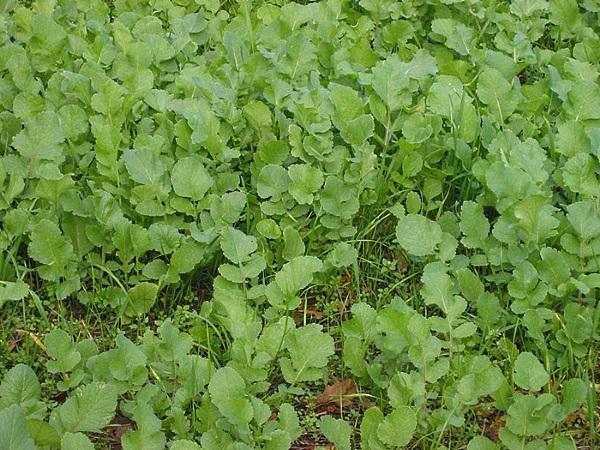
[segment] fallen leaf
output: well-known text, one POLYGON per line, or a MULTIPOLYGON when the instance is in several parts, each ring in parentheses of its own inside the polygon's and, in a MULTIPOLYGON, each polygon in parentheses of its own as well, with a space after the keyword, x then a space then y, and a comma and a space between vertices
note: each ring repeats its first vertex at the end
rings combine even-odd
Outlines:
POLYGON ((351 396, 357 393, 357 389, 355 384, 350 378, 346 378, 325 388, 322 394, 315 399, 316 404, 320 406, 329 406, 345 407, 349 405, 352 400, 351 396))

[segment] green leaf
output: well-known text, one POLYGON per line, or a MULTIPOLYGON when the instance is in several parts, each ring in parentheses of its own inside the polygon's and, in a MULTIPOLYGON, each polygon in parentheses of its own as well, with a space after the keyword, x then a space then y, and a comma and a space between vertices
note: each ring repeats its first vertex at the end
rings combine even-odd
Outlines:
POLYGON ((588 201, 582 201, 567 205, 567 218, 578 235, 585 241, 595 238, 600 236, 600 211, 598 207, 594 202, 588 201))
POLYGON ((70 433, 68 432, 63 435, 61 442, 61 450, 94 450, 94 446, 87 436, 81 433, 70 433))
POLYGON ((247 235, 244 233, 232 227, 227 227, 222 231, 221 236, 220 245, 224 255, 230 261, 235 264, 240 264, 249 260, 249 256, 256 250, 258 245, 255 237, 247 235))
POLYGON ((152 249, 164 255, 172 254, 180 244, 182 237, 177 228, 171 225, 163 223, 153 223, 148 230, 148 234, 152 245, 152 249))
POLYGON ((36 446, 27 431, 25 417, 21 409, 16 404, 5 409, 0 410, 0 449, 11 450, 35 450, 36 446))
POLYGON ((462 295, 471 303, 476 303, 480 296, 484 294, 485 291, 484 286, 480 279, 476 274, 471 271, 467 269, 461 269, 456 273, 462 295))
POLYGON ((329 176, 326 181, 323 189, 320 195, 321 204, 324 210, 329 213, 346 220, 351 219, 359 209, 359 202, 356 190, 346 184, 339 178, 335 176, 329 176))
POLYGON ((53 361, 48 361, 47 366, 50 373, 66 373, 71 371, 81 360, 81 356, 76 347, 71 336, 64 331, 59 329, 55 329, 46 335, 44 342, 48 355, 55 360, 53 361))
MULTIPOLYGON (((410 95, 408 92, 409 85, 411 79, 422 80, 430 75, 434 75, 437 71, 435 59, 424 50, 419 50, 411 61, 407 63, 402 61, 395 54, 383 61, 378 62, 372 70, 372 78, 371 85, 379 97, 390 112, 396 110, 410 102, 410 95)), ((387 128, 390 124, 384 123, 387 128)))
POLYGON ((293 296, 300 290, 308 286, 312 280, 315 273, 321 270, 323 266, 322 262, 318 258, 311 256, 297 256, 289 262, 283 265, 282 269, 275 275, 275 281, 279 287, 286 296, 293 296))
POLYGON ((354 145, 360 145, 373 135, 374 127, 373 117, 368 114, 364 114, 364 102, 352 88, 345 86, 332 83, 330 85, 331 93, 330 97, 334 107, 335 112, 332 117, 333 124, 340 130, 341 137, 349 144, 354 145))
POLYGON ((65 239, 57 225, 49 220, 43 219, 33 227, 30 235, 29 254, 33 259, 43 264, 62 267, 74 256, 72 245, 65 239))
POLYGON ((435 80, 429 90, 427 97, 427 104, 430 110, 436 114, 440 115, 449 119, 460 116, 461 105, 465 103, 470 103, 472 99, 465 95, 462 83, 458 78, 447 75, 439 75, 435 80))
POLYGON ((129 301, 127 309, 128 314, 133 315, 141 315, 149 312, 156 300, 158 292, 158 286, 155 284, 147 282, 142 282, 128 290, 129 301))
POLYGON ((191 271, 199 264, 203 261, 207 253, 205 248, 203 245, 191 240, 185 240, 183 244, 174 251, 171 257, 171 265, 179 274, 192 272, 191 271))
POLYGON ((594 197, 600 196, 600 182, 596 174, 599 165, 590 154, 580 153, 570 158, 564 165, 563 174, 564 183, 571 191, 594 197))
POLYGON ((77 389, 66 401, 52 412, 50 419, 50 423, 53 427, 62 432, 100 432, 114 417, 117 404, 117 390, 113 385, 99 382, 94 382, 77 389))
POLYGON ((417 256, 425 256, 434 254, 437 246, 442 240, 442 232, 440 226, 436 223, 421 215, 413 214, 409 214, 400 218, 396 227, 396 237, 402 248, 412 255, 417 256))
POLYGON ((291 179, 291 183, 289 184, 288 191, 299 204, 312 204, 314 196, 313 194, 320 189, 324 181, 324 179, 322 171, 307 164, 296 164, 290 166, 288 169, 289 178, 291 179))
POLYGON ((272 219, 263 219, 257 223, 256 226, 257 231, 264 237, 268 239, 277 239, 282 235, 281 230, 276 222, 272 219))
POLYGON ((344 419, 336 419, 328 415, 324 415, 319 422, 319 427, 324 436, 331 442, 334 444, 336 449, 345 450, 350 450, 350 439, 352 431, 351 426, 344 419))
POLYGON ((562 393, 561 412, 562 416, 565 417, 574 412, 586 401, 588 394, 588 387, 584 381, 578 378, 574 378, 566 381, 564 384, 564 388, 562 393))
POLYGON ((540 11, 544 11, 548 9, 548 2, 544 0, 512 0, 510 6, 510 11, 517 16, 523 19, 523 18, 532 17, 536 12, 540 11))
POLYGON ((580 15, 578 2, 574 0, 550 0, 550 20, 566 32, 571 33, 577 32, 582 25, 581 15, 580 15))
POLYGON ((277 196, 282 193, 287 191, 290 181, 290 177, 287 170, 281 166, 273 164, 268 164, 262 168, 257 178, 257 193, 262 198, 267 198, 277 196))
POLYGON ((145 366, 147 359, 145 354, 132 342, 120 333, 116 338, 116 348, 114 351, 114 355, 111 361, 109 367, 111 375, 117 380, 123 381, 138 385, 146 381, 147 377, 145 366), (141 377, 141 380, 137 380, 141 377))
POLYGON ((517 358, 514 365, 514 380, 517 385, 522 388, 533 392, 537 392, 548 382, 550 378, 543 365, 539 361, 536 356, 529 352, 522 352, 517 358))
POLYGON ((244 115, 249 122, 254 128, 258 130, 267 129, 271 126, 271 113, 268 107, 262 101, 252 100, 243 107, 243 111, 244 115))
POLYGON ((282 256, 288 261, 292 260, 296 257, 303 255, 305 251, 305 246, 302 237, 298 231, 290 226, 285 228, 283 233, 284 237, 284 247, 282 252, 282 256))
POLYGON ((33 165, 44 160, 54 161, 60 164, 64 160, 63 147, 65 136, 58 117, 56 113, 52 111, 45 111, 28 121, 24 130, 19 133, 13 140, 13 145, 18 152, 23 156, 30 159, 33 165))
POLYGON ((453 19, 436 19, 431 22, 432 31, 444 37, 446 46, 454 50, 461 55, 465 56, 471 54, 471 43, 474 37, 474 32, 472 29, 453 19))
POLYGON ((514 215, 518 221, 518 225, 525 231, 530 241, 536 243, 540 243, 555 235, 559 222, 554 216, 556 209, 548 203, 548 199, 541 196, 531 196, 515 204, 514 215))
POLYGON ((10 370, 6 374, 0 385, 0 408, 6 408, 12 405, 17 405, 24 409, 34 405, 39 400, 41 393, 41 386, 35 373, 30 367, 23 364, 17 364, 10 370))
POLYGON ((175 192, 178 196, 189 198, 194 201, 198 201, 204 198, 205 194, 212 186, 214 182, 210 174, 199 159, 194 157, 186 157, 177 161, 173 167, 171 174, 171 181, 175 192))
POLYGON ((280 428, 286 431, 290 438, 292 442, 299 438, 302 433, 302 428, 300 427, 298 415, 294 409, 291 405, 287 403, 283 403, 280 407, 278 417, 280 428))
POLYGON ((410 441, 416 428, 417 424, 416 414, 412 408, 407 406, 403 406, 393 410, 381 423, 378 427, 377 432, 379 439, 386 444, 393 447, 401 447, 407 445, 410 441))
POLYGON ((49 446, 51 448, 58 448, 60 445, 61 438, 55 429, 47 422, 37 419, 27 419, 27 430, 29 434, 33 439, 37 447, 49 446))
POLYGON ((331 336, 322 332, 322 326, 314 324, 310 324, 300 328, 290 331, 284 342, 291 358, 284 358, 281 362, 281 366, 284 378, 289 383, 293 385, 299 382, 306 381, 314 381, 321 378, 322 374, 321 368, 325 367, 328 363, 328 359, 334 352, 334 342, 331 336))
POLYGON ((331 252, 328 256, 328 261, 330 261, 333 266, 339 268, 351 266, 357 261, 358 256, 358 252, 353 246, 345 242, 341 242, 336 244, 331 252))
POLYGON ((491 68, 486 68, 479 77, 476 91, 479 98, 483 103, 489 107, 491 111, 498 121, 502 123, 506 121, 510 115, 514 112, 520 100, 520 95, 517 86, 510 83, 506 80, 498 70, 491 68))
POLYGON ((461 215, 460 228, 465 237, 462 240, 463 244, 468 248, 484 248, 487 237, 489 233, 490 227, 489 223, 483 212, 483 209, 481 205, 471 201, 467 201, 462 204, 461 215))
POLYGON ((167 168, 158 155, 151 149, 130 150, 125 151, 123 155, 124 162, 131 179, 140 184, 148 185, 159 184, 161 176, 166 172, 167 168))
POLYGON ((424 116, 420 113, 416 113, 410 115, 404 122, 402 126, 402 134, 407 141, 412 144, 419 144, 426 141, 432 134, 433 130, 428 117, 424 116))
POLYGON ((380 440, 378 436, 378 427, 384 419, 384 415, 378 407, 374 406, 366 410, 363 416, 360 429, 361 439, 361 445, 364 450, 378 450, 386 448, 380 440))
POLYGON ((499 449, 498 445, 486 437, 482 436, 477 436, 469 441, 467 446, 467 450, 497 450, 499 449))
POLYGON ((557 286, 568 281, 571 273, 569 261, 566 257, 564 253, 549 247, 545 247, 541 249, 540 254, 542 261, 538 265, 539 277, 551 286, 557 286))
POLYGON ((218 409, 222 415, 226 417, 233 426, 243 426, 249 423, 252 419, 254 415, 252 405, 247 397, 246 390, 246 385, 243 379, 236 370, 230 367, 225 367, 216 371, 212 377, 208 387, 212 402, 218 409))
POLYGON ((201 447, 196 442, 188 440, 175 440, 177 441, 173 441, 172 446, 171 444, 170 450, 201 450, 201 447))
POLYGON ((520 436, 528 436, 541 435, 551 426, 550 413, 551 409, 556 405, 556 399, 550 394, 543 394, 539 396, 527 395, 517 393, 513 395, 513 401, 511 405, 507 410, 508 416, 506 423, 506 427, 513 433, 520 436))
POLYGON ((7 301, 17 301, 22 300, 29 295, 29 286, 24 282, 20 280, 14 282, 5 282, 0 281, 0 307, 7 301))
POLYGON ((165 448, 166 440, 165 434, 161 431, 161 422, 155 414, 151 406, 146 403, 139 403, 135 408, 133 412, 133 418, 136 424, 136 430, 126 432, 123 436, 121 441, 123 450, 162 450, 165 448))

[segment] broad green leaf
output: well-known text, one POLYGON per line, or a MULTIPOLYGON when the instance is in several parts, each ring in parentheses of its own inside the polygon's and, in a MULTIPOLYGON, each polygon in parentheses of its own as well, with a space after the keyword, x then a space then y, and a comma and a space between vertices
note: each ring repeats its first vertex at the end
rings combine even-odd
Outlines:
POLYGON ((17 364, 10 370, 5 375, 0 386, 0 408, 6 408, 12 405, 17 405, 24 409, 28 408, 34 404, 39 400, 41 393, 41 387, 37 377, 31 368, 23 364, 17 364))
POLYGON ((285 169, 281 166, 273 164, 268 164, 262 168, 257 178, 257 193, 262 198, 267 198, 275 196, 287 191, 288 186, 290 182, 290 177, 285 169))
POLYGON ((404 446, 410 442, 417 425, 417 419, 414 411, 411 407, 403 406, 393 410, 389 415, 387 415, 377 428, 377 434, 380 440, 389 446, 396 447, 404 446))
POLYGON ((36 225, 33 228, 30 235, 29 254, 33 259, 43 264, 61 267, 65 265, 73 256, 73 246, 65 239, 57 225, 49 220, 43 219, 36 225))
POLYGON ((283 250, 282 255, 287 261, 291 261, 296 257, 303 255, 305 252, 305 246, 302 237, 298 231, 290 226, 289 226, 284 229, 283 233, 284 239, 284 246, 283 250))
POLYGON ((129 150, 125 151, 123 156, 125 165, 132 180, 138 183, 148 185, 158 184, 162 175, 166 172, 167 168, 158 155, 151 149, 141 149, 137 150, 129 150))
POLYGON ((172 267, 180 274, 190 272, 203 260, 206 255, 206 250, 203 245, 191 240, 187 240, 173 252, 170 262, 172 267))
POLYGON ((58 448, 60 445, 61 438, 55 429, 47 422, 37 419, 27 419, 27 430, 30 436, 38 447, 48 446, 52 448, 58 448))
POLYGON ((374 406, 366 410, 363 416, 360 428, 361 436, 361 444, 363 449, 368 450, 377 450, 386 448, 380 440, 378 436, 378 427, 384 419, 384 415, 378 407, 374 406))
POLYGON ((514 364, 514 380, 517 385, 522 388, 534 392, 538 391, 550 380, 549 376, 544 367, 539 361, 536 356, 529 352, 520 353, 514 364))
POLYGON ((329 415, 321 417, 319 423, 319 427, 324 436, 331 442, 334 444, 336 449, 345 450, 350 450, 350 439, 352 430, 350 424, 342 419, 336 419, 329 415))
POLYGON ((161 450, 165 448, 166 440, 165 434, 161 430, 161 420, 155 415, 151 406, 146 403, 139 403, 135 408, 133 412, 133 418, 136 424, 136 430, 126 432, 122 437, 121 443, 124 450, 161 450))
POLYGON ((498 450, 498 445, 488 438, 483 436, 477 436, 469 441, 467 446, 467 450, 498 450))
POLYGON ((152 245, 152 249, 164 255, 172 254, 180 244, 182 237, 177 228, 171 225, 163 223, 153 223, 148 229, 148 235, 152 245))
POLYGON ((312 280, 315 273, 321 270, 323 266, 322 262, 318 258, 311 256, 297 256, 289 262, 283 265, 282 269, 275 275, 275 281, 279 287, 286 296, 295 295, 298 291, 307 287, 312 280))
POLYGON ((50 422, 53 427, 62 432, 100 432, 114 417, 117 404, 117 390, 113 385, 99 382, 94 382, 77 389, 65 402, 53 411, 50 418, 50 422))
POLYGON ((61 442, 61 450, 94 450, 94 446, 87 436, 81 433, 70 433, 68 432, 63 435, 61 442))
POLYGON ((425 256, 434 254, 437 246, 442 240, 442 232, 440 226, 435 222, 423 216, 415 214, 410 214, 400 218, 396 227, 396 237, 402 248, 412 255, 417 256, 425 256))
POLYGON ((543 394, 539 396, 527 395, 517 393, 513 395, 511 406, 508 409, 508 415, 506 423, 507 430, 515 434, 521 436, 528 436, 541 435, 549 428, 552 423, 549 416, 550 411, 556 404, 556 399, 550 394, 543 394))
POLYGON ((331 100, 333 104, 335 112, 332 118, 334 125, 340 130, 340 134, 347 143, 353 145, 360 145, 373 135, 374 127, 373 117, 368 114, 364 114, 364 102, 352 88, 336 84, 330 84, 331 100))
POLYGON ((22 300, 29 295, 29 286, 24 282, 19 280, 15 282, 0 282, 0 306, 7 301, 15 301, 22 300))
POLYGON ((578 235, 585 241, 600 236, 600 212, 598 206, 590 201, 582 201, 567 205, 567 218, 578 235))
POLYGON ((171 181, 175 192, 178 196, 189 198, 194 201, 198 201, 202 199, 213 184, 213 179, 200 160, 194 157, 187 157, 177 161, 173 167, 171 174, 171 181))
POLYGON ((586 400, 588 393, 588 387, 584 381, 578 378, 573 378, 564 382, 564 389, 562 393, 561 410, 562 416, 565 417, 578 409, 586 400))
POLYGON ((271 113, 267 105, 260 101, 253 100, 244 105, 243 111, 244 115, 249 122, 255 129, 259 130, 268 129, 271 125, 271 113))
POLYGON ((217 407, 221 414, 227 418, 233 426, 244 426, 252 420, 254 414, 252 406, 246 394, 246 385, 243 379, 236 370, 230 367, 225 367, 216 371, 212 377, 208 387, 212 402, 217 407))
POLYGON ((600 181, 596 173, 599 166, 597 160, 596 162, 590 154, 580 153, 570 158, 564 165, 563 174, 564 183, 571 191, 593 197, 600 195, 600 181))
POLYGON ((155 284, 147 282, 142 282, 128 290, 129 301, 127 310, 130 315, 141 315, 149 312, 156 300, 158 292, 158 286, 155 284))
POLYGON ((470 28, 459 22, 453 19, 436 19, 432 21, 431 26, 433 32, 444 37, 446 46, 454 50, 461 55, 465 56, 471 54, 471 43, 474 37, 474 31, 470 28))
POLYGON ((359 203, 356 190, 350 187, 337 177, 329 176, 326 181, 323 189, 320 195, 321 204, 324 210, 329 213, 344 219, 350 219, 359 209, 359 203))
POLYGON ((58 118, 57 114, 52 111, 45 111, 28 121, 24 130, 14 137, 13 145, 22 156, 30 159, 33 165, 43 160, 49 160, 54 161, 60 164, 65 158, 62 145, 65 139, 65 135, 58 118))
POLYGON ((492 113, 500 123, 504 123, 515 110, 520 100, 520 95, 517 87, 506 80, 498 70, 491 68, 486 68, 479 77, 476 90, 478 98, 489 108, 492 113))
POLYGON ((296 164, 288 167, 288 173, 291 180, 288 189, 288 191, 299 204, 311 204, 313 201, 314 193, 320 189, 324 181, 323 174, 320 169, 311 166, 307 164, 296 164))
POLYGON ((547 10, 548 6, 548 2, 544 0, 512 0, 510 6, 510 11, 514 14, 523 19, 529 17, 533 16, 535 12, 547 10))
POLYGON ((468 201, 463 203, 461 211, 461 215, 460 228, 465 237, 462 240, 463 244, 468 248, 484 248, 485 244, 490 228, 489 223, 483 212, 482 206, 474 202, 468 201))
POLYGON ((300 328, 296 329, 290 332, 285 340, 285 345, 291 358, 284 358, 281 363, 282 372, 284 377, 287 382, 293 385, 299 382, 306 381, 314 381, 322 377, 322 368, 326 366, 329 358, 334 352, 334 344, 333 339, 329 334, 323 333, 321 325, 310 324, 300 328))
POLYGON ((272 219, 263 219, 256 224, 257 231, 264 237, 270 239, 277 239, 282 235, 281 230, 276 222, 272 219))
POLYGON ((328 255, 328 259, 334 266, 339 268, 344 267, 352 266, 356 262, 358 257, 358 253, 356 249, 351 245, 344 242, 340 242, 334 246, 332 252, 328 255))
POLYGON ((18 405, 14 405, 7 408, 0 410, 0 448, 8 450, 35 450, 36 446, 27 431, 25 417, 22 411, 18 405))
POLYGON ((189 440, 177 440, 172 443, 170 450, 201 450, 201 449, 200 445, 193 441, 189 440))
POLYGON ((257 241, 254 236, 250 236, 232 227, 227 227, 222 231, 220 243, 223 253, 228 260, 235 264, 240 264, 248 261, 249 257, 257 248, 257 241))
POLYGON ((76 347, 71 336, 61 329, 55 329, 46 335, 44 342, 48 355, 55 360, 47 363, 48 370, 52 373, 66 373, 72 370, 81 360, 81 356, 76 347))
POLYGON ((548 203, 548 199, 540 196, 531 196, 519 202, 515 205, 514 214, 518 221, 518 225, 525 231, 529 240, 538 244, 555 235, 559 222, 554 216, 556 209, 548 203))
POLYGON ((550 8, 550 20, 555 24, 561 27, 561 29, 569 33, 573 33, 578 31, 582 24, 578 3, 574 0, 549 0, 550 8))
POLYGON ((542 261, 538 265, 538 269, 541 279, 551 286, 557 286, 569 280, 571 271, 569 262, 566 258, 566 254, 550 247, 545 247, 541 249, 540 254, 542 261))

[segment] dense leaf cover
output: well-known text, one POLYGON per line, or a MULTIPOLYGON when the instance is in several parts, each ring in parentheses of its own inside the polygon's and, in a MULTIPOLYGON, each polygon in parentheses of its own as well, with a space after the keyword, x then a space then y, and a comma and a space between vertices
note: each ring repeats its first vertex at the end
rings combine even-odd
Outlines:
POLYGON ((23 315, 20 332, 33 343, 0 364, 0 449, 206 449, 288 449, 311 436, 341 449, 432 448, 563 450, 596 443, 600 270, 600 3, 596 0, 473 0, 328 0, 300 3, 277 0, 36 0, 32 2, 0 1, 0 312, 6 336, 15 316, 23 315), (352 399, 310 421, 307 406, 330 382, 351 378, 352 399), (84 318, 98 324, 95 331, 75 331, 84 318), (586 423, 575 430, 574 414, 586 423))

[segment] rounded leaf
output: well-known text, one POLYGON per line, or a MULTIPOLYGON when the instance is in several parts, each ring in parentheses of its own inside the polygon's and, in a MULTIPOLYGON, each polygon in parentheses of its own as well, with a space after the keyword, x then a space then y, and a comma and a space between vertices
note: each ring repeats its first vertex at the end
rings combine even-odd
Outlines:
POLYGON ((176 162, 171 173, 171 181, 175 192, 178 196, 189 198, 195 201, 199 201, 204 197, 206 193, 213 185, 213 180, 209 173, 199 159, 194 157, 186 157, 176 162))

